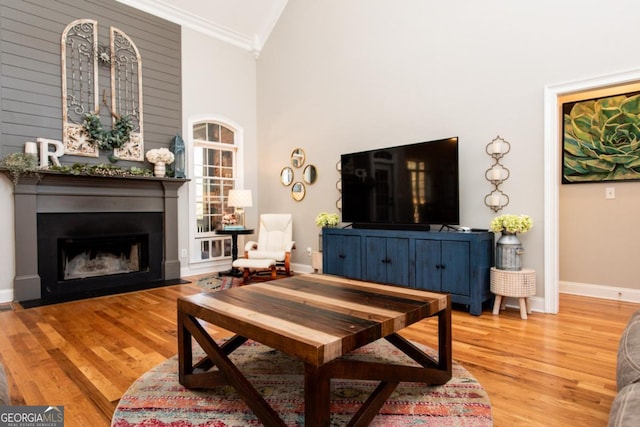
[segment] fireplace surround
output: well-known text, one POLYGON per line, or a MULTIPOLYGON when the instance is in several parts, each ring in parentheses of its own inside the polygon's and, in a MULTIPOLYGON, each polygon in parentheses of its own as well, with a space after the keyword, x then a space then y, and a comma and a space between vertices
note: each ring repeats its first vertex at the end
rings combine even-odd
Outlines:
POLYGON ((14 188, 16 275, 14 282, 14 300, 22 303, 25 307, 145 288, 181 282, 177 226, 178 190, 187 179, 139 177, 77 176, 42 170, 38 177, 22 177, 14 188), (69 274, 69 268, 76 269, 69 274))

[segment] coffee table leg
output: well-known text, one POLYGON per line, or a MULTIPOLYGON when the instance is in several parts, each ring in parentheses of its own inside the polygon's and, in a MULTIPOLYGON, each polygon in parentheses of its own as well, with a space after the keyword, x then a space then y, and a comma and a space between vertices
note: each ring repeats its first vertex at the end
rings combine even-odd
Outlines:
MULTIPOLYGON (((192 359, 191 338, 195 339, 207 355, 209 360, 218 368, 219 372, 213 373, 216 378, 222 376, 226 383, 235 389, 248 406, 266 427, 285 427, 285 423, 259 392, 255 389, 251 383, 232 362, 224 351, 207 332, 199 322, 197 318, 178 310, 179 345, 179 383, 188 388, 208 388, 213 385, 212 381, 214 376, 207 372, 194 374, 192 359)), ((231 342, 231 347, 241 344, 246 338, 236 335, 231 342)))
POLYGON ((438 321, 439 343, 438 349, 439 353, 438 368, 441 370, 445 370, 450 378, 452 374, 452 367, 453 363, 452 358, 452 339, 451 316, 451 297, 448 295, 446 309, 438 312, 438 321))
POLYGON ((192 374, 193 370, 192 368, 193 364, 192 345, 192 336, 186 328, 184 322, 185 318, 185 314, 179 311, 177 318, 178 347, 179 361, 179 383, 184 385, 185 375, 192 374))
POLYGON ((330 422, 330 372, 326 365, 319 367, 305 363, 304 384, 305 412, 305 427, 322 427, 329 426, 330 422))

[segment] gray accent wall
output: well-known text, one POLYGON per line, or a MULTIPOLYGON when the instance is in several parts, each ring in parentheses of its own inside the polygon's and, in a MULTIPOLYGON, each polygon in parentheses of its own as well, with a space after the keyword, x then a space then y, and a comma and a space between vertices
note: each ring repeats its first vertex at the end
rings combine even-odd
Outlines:
MULTIPOLYGON (((181 129, 182 118, 181 91, 181 31, 180 26, 112 0, 0 0, 0 157, 23 149, 25 141, 35 141, 37 137, 62 140, 61 35, 68 23, 81 18, 97 20, 99 44, 108 45, 110 25, 124 32, 134 41, 142 57, 144 125, 145 150, 169 145, 174 137, 181 129)), ((107 162, 108 152, 101 152, 100 158, 73 156, 62 156, 61 161, 66 164, 107 162)), ((121 166, 142 166, 139 162, 120 162, 121 166)), ((101 86, 100 93, 104 87, 110 93, 108 86, 101 86)), ((103 109, 100 114, 109 114, 103 109)))

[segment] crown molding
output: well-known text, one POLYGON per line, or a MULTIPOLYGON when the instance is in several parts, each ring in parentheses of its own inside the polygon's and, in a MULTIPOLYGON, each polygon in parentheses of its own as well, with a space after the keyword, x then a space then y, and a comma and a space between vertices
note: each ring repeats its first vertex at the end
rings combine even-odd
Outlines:
POLYGON ((251 51, 257 59, 264 44, 274 27, 288 0, 278 0, 274 2, 274 6, 264 21, 263 27, 259 29, 259 32, 249 35, 238 32, 189 12, 183 10, 167 3, 161 0, 115 0, 121 3, 162 18, 177 24, 191 29, 249 51, 251 51))
POLYGON ((259 50, 261 51, 263 47, 270 35, 283 12, 289 0, 274 0, 271 10, 263 21, 263 25, 258 31, 256 35, 256 43, 259 43, 259 50))

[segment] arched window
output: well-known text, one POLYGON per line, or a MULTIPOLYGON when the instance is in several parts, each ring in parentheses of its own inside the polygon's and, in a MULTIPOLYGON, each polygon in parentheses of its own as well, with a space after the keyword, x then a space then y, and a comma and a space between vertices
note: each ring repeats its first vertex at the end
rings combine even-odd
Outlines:
POLYGON ((236 187, 238 147, 237 132, 229 126, 223 123, 212 121, 194 122, 192 129, 193 141, 193 177, 195 213, 195 228, 194 232, 196 249, 191 261, 205 261, 231 257, 231 243, 228 237, 215 235, 215 230, 221 227, 222 216, 232 210, 227 207, 227 201, 229 190, 236 187))

